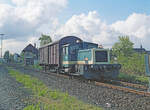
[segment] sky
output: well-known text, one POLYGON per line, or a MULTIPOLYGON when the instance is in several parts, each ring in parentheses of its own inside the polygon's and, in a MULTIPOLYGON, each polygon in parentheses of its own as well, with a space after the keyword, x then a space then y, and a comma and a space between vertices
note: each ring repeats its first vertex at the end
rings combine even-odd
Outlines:
POLYGON ((114 43, 118 41, 118 36, 129 36, 131 41, 134 43, 134 47, 139 47, 141 45, 148 50, 150 50, 149 42, 150 42, 150 0, 0 0, 0 32, 5 34, 3 43, 4 51, 8 50, 12 53, 20 53, 23 49, 26 46, 30 43, 32 44, 36 43, 39 48, 39 42, 38 40, 41 34, 41 33, 49 35, 52 37, 53 41, 58 40, 64 36, 73 35, 79 37, 85 41, 93 42, 96 43, 101 44, 106 48, 111 48, 114 43))

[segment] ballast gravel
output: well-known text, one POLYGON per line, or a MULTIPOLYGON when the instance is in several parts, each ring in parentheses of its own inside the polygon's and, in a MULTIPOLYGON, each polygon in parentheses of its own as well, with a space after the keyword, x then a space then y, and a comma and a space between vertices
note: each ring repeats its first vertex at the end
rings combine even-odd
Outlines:
POLYGON ((24 85, 22 85, 17 82, 16 81, 16 80, 9 75, 7 70, 5 66, 1 65, 0 66, 0 110, 24 110, 22 109, 28 105, 25 102, 24 104, 24 100, 29 98, 30 96, 30 92, 29 94, 28 90, 24 89, 23 86, 24 85))
POLYGON ((46 74, 41 72, 34 71, 33 69, 18 68, 17 66, 17 69, 21 71, 23 73, 36 77, 45 83, 48 87, 52 89, 56 89, 60 91, 69 93, 69 95, 74 96, 80 100, 81 100, 87 103, 96 105, 104 108, 104 110, 150 110, 150 97, 147 97, 130 93, 125 92, 107 88, 105 87, 97 86, 93 84, 89 84, 86 82, 73 78, 73 79, 56 76, 50 74, 46 74))

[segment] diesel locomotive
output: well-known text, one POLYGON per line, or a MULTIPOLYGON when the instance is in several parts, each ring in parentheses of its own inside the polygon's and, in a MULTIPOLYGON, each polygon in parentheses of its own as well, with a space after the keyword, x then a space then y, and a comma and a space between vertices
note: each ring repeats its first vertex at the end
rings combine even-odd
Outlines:
POLYGON ((45 45, 39 48, 40 60, 40 65, 46 70, 53 72, 68 74, 74 75, 78 75, 82 76, 87 79, 101 79, 105 78, 105 79, 109 78, 113 79, 117 77, 119 73, 121 66, 120 64, 111 64, 110 61, 110 51, 107 49, 103 49, 98 47, 98 44, 93 43, 89 42, 86 42, 77 37, 73 36, 66 36, 58 41, 45 45))

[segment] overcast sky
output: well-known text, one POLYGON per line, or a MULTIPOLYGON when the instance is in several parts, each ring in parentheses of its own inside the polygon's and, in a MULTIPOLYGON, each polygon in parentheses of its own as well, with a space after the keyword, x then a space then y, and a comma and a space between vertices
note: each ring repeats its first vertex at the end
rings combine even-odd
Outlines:
POLYGON ((142 43, 143 47, 150 50, 150 1, 148 0, 88 0, 0 0, 0 33, 6 34, 4 41, 4 51, 9 50, 13 53, 20 53, 23 48, 30 43, 35 44, 33 43, 38 43, 38 39, 42 33, 47 34, 51 36, 53 40, 57 40, 67 35, 74 35, 79 37, 84 40, 101 44, 106 48, 110 48, 118 39, 118 35, 126 35, 130 36, 131 41, 135 44, 134 47, 139 47, 142 43))

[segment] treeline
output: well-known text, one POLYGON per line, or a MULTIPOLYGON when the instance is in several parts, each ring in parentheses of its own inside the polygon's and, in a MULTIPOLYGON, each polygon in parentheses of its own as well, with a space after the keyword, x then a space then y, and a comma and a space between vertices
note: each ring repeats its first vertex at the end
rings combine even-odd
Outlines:
POLYGON ((145 53, 138 53, 133 50, 133 46, 134 44, 130 41, 128 36, 121 36, 120 35, 119 40, 117 43, 116 42, 112 48, 112 61, 113 63, 116 62, 121 64, 122 66, 121 70, 120 71, 120 72, 130 74, 145 75, 145 64, 144 57, 145 53))
POLYGON ((4 56, 5 61, 8 62, 13 62, 14 60, 14 54, 10 53, 7 49, 7 51, 5 51, 4 56))

